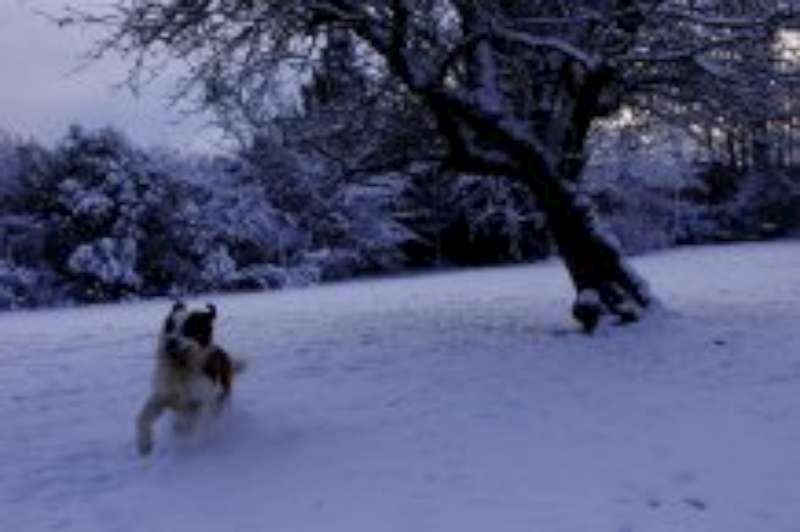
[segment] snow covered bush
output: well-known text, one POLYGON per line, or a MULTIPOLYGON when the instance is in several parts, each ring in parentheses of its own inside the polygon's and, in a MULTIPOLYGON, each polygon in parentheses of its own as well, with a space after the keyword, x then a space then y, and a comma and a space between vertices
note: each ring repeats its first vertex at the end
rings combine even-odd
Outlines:
POLYGON ((700 200, 707 205, 708 212, 707 217, 714 227, 711 240, 733 241, 768 238, 795 233, 800 227, 800 169, 791 167, 735 168, 717 163, 698 165, 698 174, 705 187, 699 191, 700 200))
POLYGON ((349 176, 327 158, 290 148, 263 137, 256 137, 253 143, 239 154, 243 164, 238 178, 244 183, 264 189, 266 202, 280 212, 284 219, 291 222, 279 234, 283 243, 281 266, 291 267, 307 265, 319 270, 320 279, 327 280, 345 278, 360 274, 395 270, 405 265, 404 244, 415 236, 398 220, 394 209, 397 191, 397 182, 393 175, 349 176))
POLYGON ((582 185, 584 192, 593 198, 602 219, 616 236, 624 252, 637 253, 703 239, 714 229, 709 219, 706 206, 697 201, 697 190, 703 187, 694 169, 692 159, 695 146, 685 135, 664 125, 641 123, 611 123, 599 128, 593 138, 593 154, 582 185))
MULTIPOLYGON (((491 264, 534 259, 550 254, 551 245, 545 222, 528 189, 510 181, 490 177, 453 174, 444 179, 437 163, 421 163, 401 168, 354 169, 301 143, 291 146, 274 137, 257 137, 236 155, 209 157, 135 148, 115 130, 85 131, 75 126, 54 149, 0 135, 0 308, 208 291, 279 289, 415 267, 448 264, 491 264)), ((734 168, 715 162, 696 163, 696 146, 668 128, 636 126, 608 128, 595 135, 595 154, 582 186, 628 253, 679 244, 768 237, 800 230, 800 170, 793 168, 734 168)), ((389 149, 374 142, 375 151, 389 149)))
POLYGON ((241 282, 246 286, 264 289, 275 289, 293 287, 304 287, 322 282, 322 268, 316 266, 311 262, 302 262, 298 265, 285 267, 269 264, 254 265, 240 269, 237 273, 241 282))
POLYGON ((351 184, 314 161, 300 163, 294 154, 273 143, 264 142, 244 157, 191 157, 163 151, 147 152, 131 146, 123 136, 114 130, 85 131, 75 126, 53 150, 34 144, 17 145, 11 150, 20 164, 11 173, 8 199, 0 207, 0 251, 11 263, 52 274, 69 298, 85 301, 105 301, 133 295, 151 295, 218 290, 262 289, 295 286, 401 267, 404 261, 401 245, 411 235, 393 216, 394 190, 386 179, 372 178, 351 184))
POLYGON ((275 282, 259 279, 254 268, 262 265, 286 266, 303 247, 308 238, 291 217, 271 204, 263 188, 255 184, 240 182, 238 175, 221 173, 204 183, 192 185, 173 211, 167 230, 171 258, 169 262, 174 266, 173 283, 179 291, 257 289, 267 286, 274 287, 275 282))
POLYGON ((65 302, 66 298, 53 273, 42 269, 35 269, 13 263, 7 260, 0 259, 0 310, 49 305, 59 302, 65 302))
POLYGON ((0 309, 47 305, 68 300, 58 278, 46 258, 47 238, 47 221, 32 208, 40 197, 41 186, 43 176, 33 175, 30 183, 19 179, 26 161, 44 162, 48 154, 46 150, 37 145, 14 140, 9 136, 0 134, 0 309))
POLYGON ((129 293, 136 293, 141 286, 142 280, 136 272, 137 260, 137 242, 131 238, 114 239, 105 237, 90 243, 78 246, 68 259, 68 268, 74 275, 83 280, 81 284, 88 293, 83 295, 86 300, 105 299, 109 297, 117 298, 129 293))
POLYGON ((51 151, 34 143, 22 144, 17 147, 18 169, 12 179, 15 193, 6 206, 7 220, 25 219, 31 229, 22 231, 19 224, 3 223, 14 261, 31 267, 53 272, 67 293, 78 300, 107 300, 143 290, 150 280, 144 265, 154 264, 152 253, 160 248, 148 245, 150 240, 157 240, 166 227, 174 194, 169 194, 170 182, 168 176, 159 173, 145 153, 132 147, 122 135, 111 129, 88 132, 73 126, 59 145, 51 151), (31 249, 20 253, 19 234, 30 238, 31 249))
POLYGON ((0 130, 0 203, 5 204, 10 201, 13 196, 19 194, 16 178, 19 172, 19 166, 20 162, 17 148, 19 143, 10 135, 0 130))
POLYGON ((551 248, 546 231, 544 216, 537 207, 529 191, 518 184, 507 180, 480 176, 460 176, 454 184, 456 222, 449 230, 448 237, 461 244, 461 248, 453 246, 449 253, 457 262, 471 264, 489 264, 515 262, 540 258, 549 255, 551 248))
MULTIPOLYGON (((406 257, 403 252, 402 245, 416 237, 411 231, 396 220, 393 210, 396 186, 393 176, 378 176, 362 183, 345 185, 333 198, 337 211, 332 217, 333 225, 326 230, 331 232, 330 245, 334 251, 328 258, 338 255, 340 260, 328 262, 329 266, 323 269, 323 278, 329 279, 351 277, 360 273, 372 273, 398 270, 405 265, 406 257), (351 254, 353 266, 349 272, 343 270, 343 258, 351 254), (338 265, 333 267, 335 261, 338 265)), ((326 245, 322 250, 329 250, 326 245)))
POLYGON ((549 238, 546 233, 544 219, 527 190, 513 182, 484 176, 453 175, 446 179, 432 176, 435 169, 420 168, 407 175, 397 199, 400 220, 417 237, 406 245, 412 262, 417 267, 435 264, 495 264, 535 259, 547 256, 550 252, 549 238))

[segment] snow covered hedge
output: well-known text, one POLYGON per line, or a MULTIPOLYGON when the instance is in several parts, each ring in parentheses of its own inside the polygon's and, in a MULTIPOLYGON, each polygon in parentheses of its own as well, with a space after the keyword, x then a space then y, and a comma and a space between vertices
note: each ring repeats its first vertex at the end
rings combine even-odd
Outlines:
POLYGON ((274 146, 268 146, 269 153, 244 153, 239 157, 204 158, 138 150, 115 130, 86 131, 75 126, 53 150, 34 143, 0 139, 0 308, 84 301, 104 301, 151 295, 254 289, 275 289, 398 269, 407 263, 404 245, 416 236, 396 218, 392 181, 378 177, 354 183, 329 178, 323 169, 300 163, 274 146))
MULTIPOLYGON (((449 180, 422 165, 404 174, 396 172, 350 178, 326 162, 262 139, 233 157, 202 157, 136 148, 115 130, 86 131, 74 126, 56 147, 50 148, 0 135, 0 309, 209 291, 278 289, 414 267, 523 261, 547 256, 551 250, 544 220, 526 191, 506 180, 454 175, 449 180)), ((600 137, 583 185, 627 253, 687 243, 758 238, 784 234, 800 228, 800 170, 787 168, 769 174, 693 161, 666 130, 630 136, 623 130, 600 137)))
POLYGON ((595 135, 593 157, 582 185, 595 202, 601 218, 616 236, 625 252, 634 253, 686 244, 759 239, 788 235, 800 230, 800 167, 775 166, 770 168, 734 167, 714 160, 682 132, 665 126, 636 124, 609 128, 595 135))
POLYGON ((0 309, 10 309, 49 305, 64 300, 64 292, 58 285, 56 278, 52 273, 45 270, 37 270, 23 266, 4 260, 0 260, 0 309))

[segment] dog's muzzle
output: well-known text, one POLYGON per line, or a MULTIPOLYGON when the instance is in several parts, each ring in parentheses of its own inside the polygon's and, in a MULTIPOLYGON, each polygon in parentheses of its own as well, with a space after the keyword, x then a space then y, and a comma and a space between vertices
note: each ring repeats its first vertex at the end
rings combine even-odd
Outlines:
POLYGON ((189 366, 191 348, 172 338, 167 340, 164 347, 167 358, 178 367, 185 368, 189 366))

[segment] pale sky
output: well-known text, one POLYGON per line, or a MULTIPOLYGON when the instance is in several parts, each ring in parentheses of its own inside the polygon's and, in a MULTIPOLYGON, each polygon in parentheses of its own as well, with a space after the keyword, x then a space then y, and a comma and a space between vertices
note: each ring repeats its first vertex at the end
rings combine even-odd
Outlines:
POLYGON ((114 88, 124 81, 128 66, 116 58, 109 58, 76 72, 76 68, 83 63, 81 58, 95 40, 85 29, 61 29, 35 13, 36 9, 58 12, 58 8, 66 4, 88 6, 100 3, 92 0, 0 0, 0 130, 24 137, 33 137, 49 144, 62 137, 71 122, 89 127, 114 126, 127 134, 132 141, 145 146, 164 145, 192 151, 214 149, 219 143, 217 134, 205 126, 203 117, 187 118, 177 110, 169 108, 167 96, 174 80, 167 77, 144 89, 137 98, 126 88, 114 88))

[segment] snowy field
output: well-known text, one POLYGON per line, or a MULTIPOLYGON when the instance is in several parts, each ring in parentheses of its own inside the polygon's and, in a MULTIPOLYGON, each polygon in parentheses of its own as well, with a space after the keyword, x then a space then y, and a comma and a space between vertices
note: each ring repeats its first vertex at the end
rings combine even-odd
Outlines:
POLYGON ((140 458, 133 445, 133 419, 148 390, 155 334, 170 305, 165 301, 66 310, 0 313, 0 531, 7 532, 69 531, 82 532, 270 531, 277 532, 800 532, 800 242, 686 249, 651 255, 634 262, 669 308, 644 325, 606 331, 590 339, 576 332, 568 316, 571 292, 563 269, 556 263, 345 284, 277 293, 213 297, 220 310, 218 340, 250 360, 229 413, 188 440, 176 437, 163 419, 153 456, 140 458))

